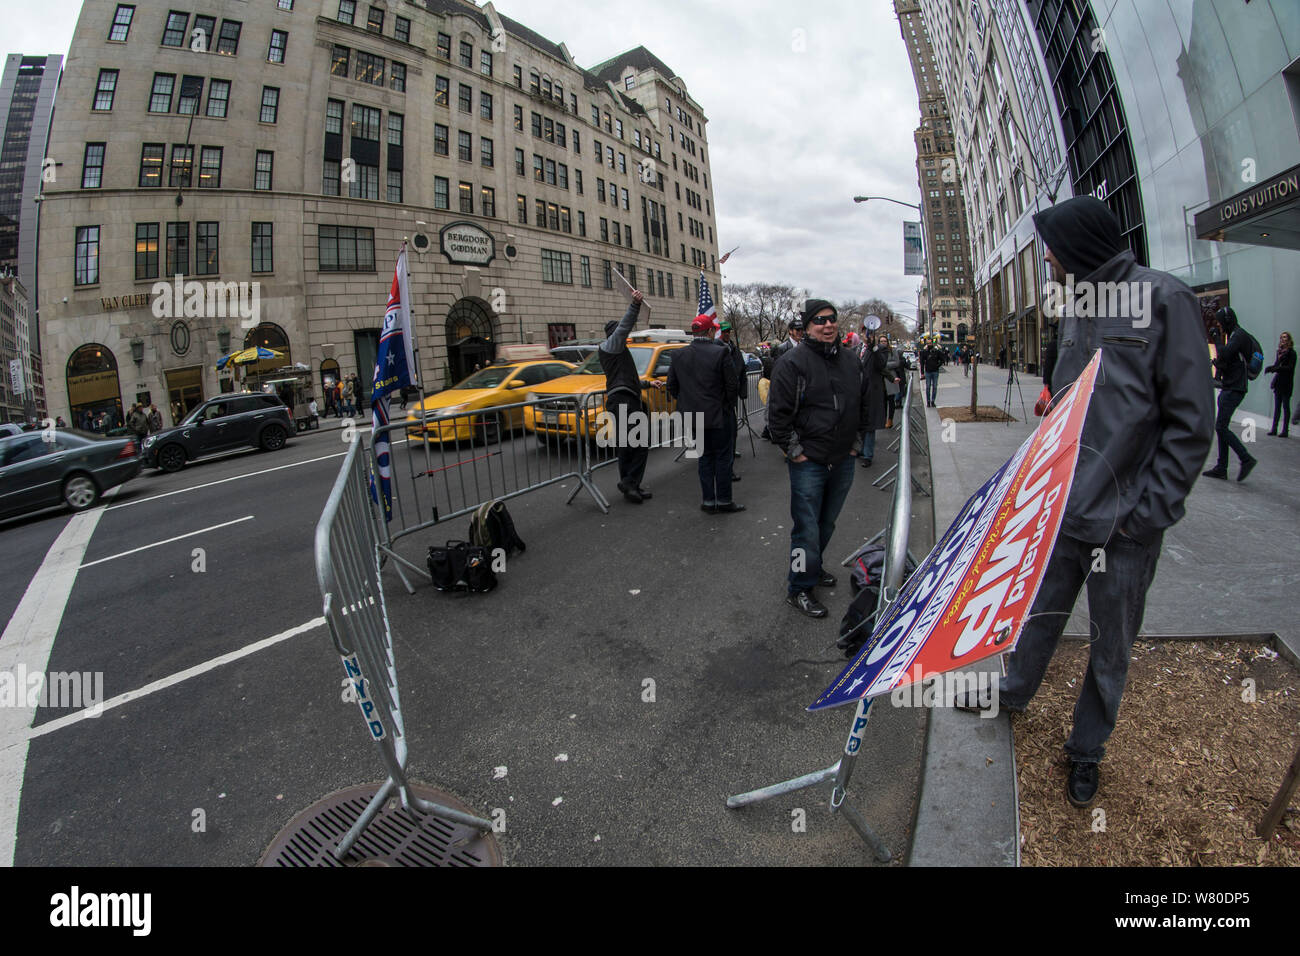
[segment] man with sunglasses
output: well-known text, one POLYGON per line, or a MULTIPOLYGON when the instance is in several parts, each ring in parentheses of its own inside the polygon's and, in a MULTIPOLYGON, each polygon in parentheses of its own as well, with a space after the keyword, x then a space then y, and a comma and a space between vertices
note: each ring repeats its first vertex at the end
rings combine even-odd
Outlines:
POLYGON ((773 368, 768 410, 771 438, 786 454, 791 484, 791 555, 786 602, 808 617, 825 618, 829 612, 813 595, 813 587, 835 588, 836 578, 822 569, 822 556, 829 543, 837 519, 853 481, 855 457, 861 452, 869 420, 867 377, 855 353, 840 346, 836 310, 828 300, 809 299, 803 313, 804 336, 802 345, 786 354, 773 368))

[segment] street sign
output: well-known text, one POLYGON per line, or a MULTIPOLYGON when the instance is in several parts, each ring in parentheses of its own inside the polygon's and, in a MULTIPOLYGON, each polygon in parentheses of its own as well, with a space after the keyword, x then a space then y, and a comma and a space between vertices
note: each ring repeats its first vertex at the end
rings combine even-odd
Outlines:
POLYGON ((25 391, 25 384, 21 359, 12 359, 9 364, 10 376, 12 393, 16 395, 22 395, 25 391))

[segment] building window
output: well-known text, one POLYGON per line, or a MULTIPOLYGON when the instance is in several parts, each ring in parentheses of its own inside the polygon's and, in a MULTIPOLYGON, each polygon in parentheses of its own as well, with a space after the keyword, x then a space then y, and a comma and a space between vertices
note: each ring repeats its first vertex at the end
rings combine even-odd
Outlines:
POLYGON ((219 273, 219 222, 197 222, 196 226, 195 275, 214 275, 219 273))
POLYGON ((89 285, 99 283, 99 252, 100 226, 81 226, 76 229, 75 262, 75 285, 89 285))
POLYGON ((461 66, 468 69, 472 69, 473 65, 473 47, 471 43, 466 41, 459 42, 459 62, 461 66))
POLYGON ((535 204, 535 222, 538 228, 546 229, 546 204, 544 200, 538 199, 535 204))
POLYGON ((406 92, 406 65, 393 60, 390 65, 390 88, 397 92, 406 92))
POLYGON ((531 132, 534 137, 540 138, 542 135, 542 122, 540 114, 533 112, 531 115, 531 132))
POLYGON ((388 118, 388 127, 387 142, 389 146, 403 147, 404 138, 404 115, 390 112, 388 118))
POLYGON ((373 228, 319 225, 318 230, 318 269, 323 272, 374 272, 374 233, 373 228))
POLYGON ((472 162, 472 137, 470 133, 463 131, 458 131, 458 157, 460 161, 467 162, 472 162))
POLYGON ((135 8, 134 6, 119 4, 116 9, 108 40, 116 42, 123 42, 127 40, 135 8))
POLYGON ((567 190, 569 188, 568 175, 568 165, 561 163, 557 165, 557 184, 559 187, 567 190))
POLYGON ((349 197, 354 198, 360 198, 374 200, 379 199, 379 167, 375 165, 357 164, 354 169, 355 178, 349 185, 349 197))
POLYGON ((516 105, 513 107, 514 127, 515 130, 519 131, 523 131, 523 113, 521 105, 516 105))
POLYGON ((513 67, 513 77, 514 83, 518 89, 523 89, 522 78, 522 69, 517 63, 513 67))
POLYGON ((342 128, 344 105, 342 101, 334 100, 327 100, 327 106, 325 122, 325 132, 328 134, 342 134, 342 128))
POLYGON ((187 75, 182 77, 179 93, 177 97, 177 112, 183 115, 193 115, 197 113, 199 102, 201 98, 204 78, 200 77, 187 75))
POLYGON ((167 226, 166 241, 166 256, 167 272, 168 276, 189 273, 189 222, 169 222, 167 226))
POLYGON ((541 249, 542 274, 543 282, 567 284, 572 284, 571 254, 553 250, 541 249))
POLYGON ((394 34, 394 38, 399 41, 405 43, 409 43, 411 22, 408 18, 397 16, 395 19, 394 34))
POLYGON ((601 241, 608 242, 609 238, 608 220, 602 217, 600 220, 600 237, 601 241))
POLYGON ((222 147, 203 146, 200 152, 200 165, 199 188, 219 188, 221 183, 222 147))
POLYGON ((335 44, 332 48, 330 74, 336 76, 347 78, 350 71, 351 50, 344 46, 335 44))
POLYGON ((488 77, 493 77, 493 56, 491 52, 483 49, 480 53, 480 73, 488 77))
POLYGON ((631 91, 634 85, 635 79, 634 75, 630 75, 625 78, 625 90, 631 91))
POLYGON ((186 38, 189 15, 183 12, 170 11, 167 18, 161 44, 165 46, 182 47, 186 38))
POLYGON ((611 260, 603 260, 603 282, 604 288, 608 290, 613 288, 613 278, 612 274, 613 266, 611 260))
POLYGON ((584 255, 580 257, 580 267, 581 283, 583 287, 591 288, 590 258, 584 255))
POLYGON ((338 8, 337 20, 342 23, 353 25, 355 18, 355 0, 340 0, 338 8))
POLYGON ((98 143, 87 143, 84 151, 82 188, 100 188, 102 184, 102 177, 106 144, 98 141, 98 143))
POLYGON ((572 234, 571 210, 566 206, 559 207, 559 224, 560 230, 568 234, 572 234))
POLYGON ((491 187, 483 186, 480 192, 481 208, 482 216, 490 218, 495 218, 495 190, 491 187))
POLYGON ((268 62, 277 63, 284 63, 285 61, 287 46, 287 32, 279 30, 272 30, 271 35, 267 58, 268 62))
POLYGON ((190 187, 192 183, 193 147, 181 144, 174 144, 172 148, 171 166, 169 172, 169 187, 186 188, 190 187))
POLYGON ((175 82, 175 74, 154 74, 148 110, 149 112, 164 113, 170 112, 175 82))
POLYGON ((367 31, 382 34, 383 24, 385 14, 383 10, 374 6, 370 6, 368 10, 367 22, 366 27, 367 31))
POLYGON ((669 298, 675 297, 674 284, 674 277, 672 273, 668 273, 667 278, 667 293, 669 298))
POLYGON ((522 149, 516 148, 515 151, 515 169, 516 175, 522 176, 525 175, 525 156, 522 149))
POLYGON ((517 195, 516 210, 518 224, 527 225, 528 221, 527 210, 527 198, 523 195, 517 195))
POLYGON ((533 160, 534 180, 540 183, 544 182, 544 163, 541 155, 533 154, 533 160))
POLYGON ((461 112, 472 113, 472 90, 470 86, 463 84, 459 84, 458 97, 458 106, 461 112))
POLYGON ((340 196, 340 163, 336 160, 325 160, 323 166, 323 176, 322 193, 326 195, 340 196))
POLYGON ((444 59, 450 60, 451 44, 451 37, 447 34, 439 32, 437 35, 436 54, 444 59))
POLYGON ((482 136, 480 140, 481 165, 489 168, 494 166, 494 147, 493 140, 482 136))
POLYGON ((227 116, 230 91, 231 85, 229 80, 212 79, 210 83, 206 111, 208 117, 223 118, 227 116))
POLYGON ((374 85, 384 86, 385 58, 357 50, 356 54, 354 79, 374 85))
POLYGON ((434 140, 435 154, 445 156, 449 155, 449 128, 441 124, 435 124, 434 135, 434 140))
POLYGON ((159 225, 155 223, 137 223, 136 228, 135 261, 135 278, 139 280, 156 279, 159 273, 159 225))
POLYGON ((445 77, 437 76, 435 83, 435 95, 434 100, 436 106, 449 107, 449 80, 445 77))
POLYGON ((260 122, 274 124, 277 120, 278 112, 279 88, 269 87, 263 87, 261 105, 259 118, 260 122))
POLYGON ((472 184, 467 182, 461 181, 458 186, 459 204, 460 213, 472 214, 474 210, 472 190, 472 184))
POLYGON ((622 204, 622 208, 625 210, 630 210, 628 189, 624 188, 620 189, 622 204))
POLYGON ((445 210, 449 209, 449 181, 443 177, 435 177, 434 187, 434 208, 445 210))
POLYGON ((579 196, 583 195, 583 185, 582 172, 579 168, 574 170, 575 184, 575 188, 576 192, 579 196))
POLYGON ((353 104, 351 122, 351 135, 355 138, 379 142, 379 125, 382 112, 376 108, 353 104))
POLYGON ((294 0, 277 0, 277 5, 278 9, 290 11, 293 11, 294 0))
POLYGON ((273 179, 273 152, 258 150, 256 153, 255 166, 254 189, 259 190, 271 190, 273 179))
POLYGON ((143 187, 156 187, 161 185, 161 174, 165 148, 164 144, 147 143, 142 146, 141 162, 138 186, 143 187))
POLYGON ((223 20, 215 52, 219 54, 232 56, 236 55, 242 25, 239 21, 223 20))
POLYGON ((402 203, 402 170, 387 169, 386 195, 387 201, 391 203, 402 203))
POLYGON ((585 213, 583 211, 579 210, 577 214, 579 235, 582 237, 586 237, 585 213))
POLYGON ((493 120, 493 98, 491 94, 486 92, 480 92, 480 115, 482 119, 493 120))
POLYGON ((555 160, 545 159, 545 182, 549 185, 556 185, 557 181, 556 176, 556 165, 555 160))

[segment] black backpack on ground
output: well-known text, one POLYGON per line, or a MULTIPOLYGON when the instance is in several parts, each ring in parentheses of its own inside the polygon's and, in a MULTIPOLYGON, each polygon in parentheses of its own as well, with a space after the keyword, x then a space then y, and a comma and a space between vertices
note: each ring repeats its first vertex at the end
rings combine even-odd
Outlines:
POLYGON ((526 550, 526 545, 517 533, 512 519, 503 501, 493 500, 480 505, 475 511, 470 523, 468 534, 470 544, 484 548, 490 557, 497 548, 503 549, 507 556, 517 551, 521 553, 526 550))
MULTIPOLYGON (((850 658, 856 655, 871 633, 874 627, 880 587, 885 565, 885 545, 878 543, 865 545, 850 558, 852 601, 841 622, 837 647, 844 651, 845 656, 850 658)), ((905 561, 903 581, 907 580, 915 570, 915 565, 909 556, 905 561)))
POLYGON ((436 589, 441 591, 467 590, 476 594, 493 590, 497 585, 496 575, 492 568, 491 552, 480 546, 476 546, 464 541, 451 540, 443 547, 430 547, 427 558, 427 565, 436 589))

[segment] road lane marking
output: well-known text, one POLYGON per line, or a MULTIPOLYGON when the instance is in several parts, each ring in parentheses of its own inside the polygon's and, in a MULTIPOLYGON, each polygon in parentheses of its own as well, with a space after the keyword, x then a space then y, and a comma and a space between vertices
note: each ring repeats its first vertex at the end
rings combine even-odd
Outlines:
POLYGON ((27 740, 33 739, 72 725, 89 718, 92 711, 98 714, 121 705, 175 685, 304 633, 311 631, 325 624, 325 617, 318 617, 293 628, 160 679, 135 690, 118 695, 92 708, 86 708, 28 729, 27 740))
POLYGON ((106 509, 111 511, 144 503, 179 494, 191 492, 237 480, 253 477, 285 469, 345 456, 346 452, 341 452, 336 454, 305 460, 249 473, 234 476, 186 488, 176 490, 136 500, 123 502, 106 509))
MULTIPOLYGON (((102 506, 74 515, 52 544, 0 638, 0 671, 16 674, 21 665, 28 674, 45 673, 53 645, 85 551, 106 508, 102 506)), ((29 731, 37 708, 15 700, 16 706, 0 708, 0 867, 12 866, 16 849, 17 825, 28 750, 29 731)))
POLYGON ((187 538, 254 519, 253 514, 244 517, 177 536, 133 549, 114 555, 81 564, 80 569, 88 568, 99 564, 187 538))

